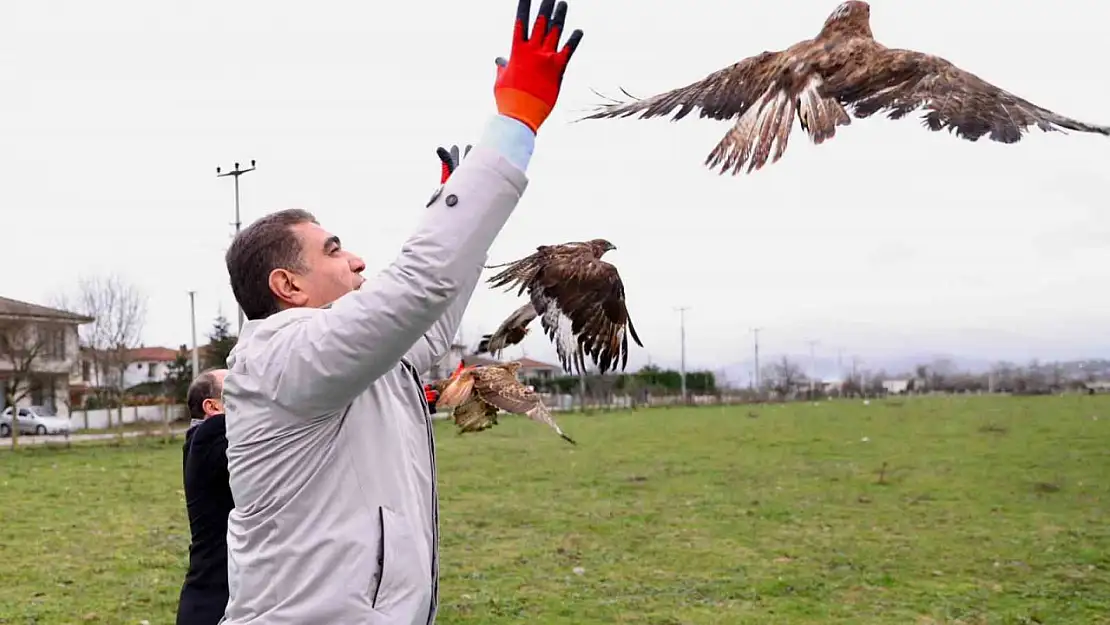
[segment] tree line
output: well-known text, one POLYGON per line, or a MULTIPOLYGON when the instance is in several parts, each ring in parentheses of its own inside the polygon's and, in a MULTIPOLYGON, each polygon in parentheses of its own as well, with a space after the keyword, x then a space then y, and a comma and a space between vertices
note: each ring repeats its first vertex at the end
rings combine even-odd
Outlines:
MULTIPOLYGON (((524 380, 538 391, 546 393, 575 394, 580 392, 585 385, 587 393, 595 396, 609 393, 632 394, 645 392, 659 394, 677 394, 681 392, 682 384, 682 373, 676 370, 664 369, 654 365, 647 365, 633 373, 609 374, 604 375, 590 374, 581 377, 569 375, 557 376, 550 378, 531 378, 524 380)), ((687 371, 686 376, 686 387, 689 394, 713 394, 717 392, 717 382, 715 374, 711 371, 687 371)))
POLYGON ((912 370, 891 374, 881 369, 876 371, 855 369, 844 374, 841 382, 826 390, 821 380, 811 380, 801 365, 785 356, 761 370, 760 390, 785 395, 809 394, 810 389, 821 395, 880 395, 890 392, 887 383, 897 380, 905 382, 905 386, 894 392, 917 393, 963 393, 996 392, 1018 394, 1046 394, 1071 390, 1086 390, 1086 385, 1110 374, 1110 362, 1097 360, 1084 363, 1044 362, 1033 360, 1024 365, 1006 361, 998 361, 986 372, 972 372, 959 369, 951 359, 939 358, 930 363, 916 365, 912 370))

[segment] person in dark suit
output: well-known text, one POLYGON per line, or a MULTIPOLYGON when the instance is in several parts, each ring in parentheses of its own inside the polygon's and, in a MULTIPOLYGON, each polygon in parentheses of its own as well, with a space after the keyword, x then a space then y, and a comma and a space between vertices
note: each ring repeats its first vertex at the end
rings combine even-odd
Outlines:
POLYGON ((223 616, 229 598, 226 537, 228 516, 234 506, 230 488, 226 454, 227 444, 222 394, 225 368, 202 372, 190 385, 187 395, 187 403, 193 424, 186 434, 183 458, 183 481, 191 535, 188 570, 181 590, 176 625, 217 625, 223 616))

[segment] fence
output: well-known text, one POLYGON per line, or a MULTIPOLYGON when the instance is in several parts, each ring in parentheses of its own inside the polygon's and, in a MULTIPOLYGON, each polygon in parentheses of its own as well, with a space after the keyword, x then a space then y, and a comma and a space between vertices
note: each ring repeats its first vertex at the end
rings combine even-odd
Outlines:
POLYGON ((184 417, 187 413, 184 405, 151 405, 147 406, 127 406, 119 408, 88 410, 75 410, 69 413, 70 420, 73 431, 88 430, 96 430, 128 424, 141 423, 162 423, 167 420, 171 422, 184 417))
MULTIPOLYGON (((587 410, 619 410, 665 406, 680 406, 684 404, 680 395, 642 394, 635 396, 624 394, 595 395, 587 393, 584 399, 578 394, 539 393, 541 400, 552 412, 587 410)), ((753 396, 736 393, 725 393, 712 395, 692 394, 688 395, 688 404, 700 406, 709 405, 725 405, 749 403, 757 399, 753 396)), ((435 416, 439 418, 448 418, 447 413, 441 411, 435 416)))

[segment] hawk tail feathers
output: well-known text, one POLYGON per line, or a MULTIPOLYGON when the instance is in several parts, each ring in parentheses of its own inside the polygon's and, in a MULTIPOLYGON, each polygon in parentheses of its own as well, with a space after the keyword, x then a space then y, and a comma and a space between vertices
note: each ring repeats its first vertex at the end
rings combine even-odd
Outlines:
POLYGON ((549 409, 542 403, 537 403, 534 407, 528 410, 525 414, 531 419, 538 422, 545 423, 555 430, 559 436, 571 444, 576 445, 576 441, 563 432, 556 422, 552 419, 549 409))
POLYGON ((814 73, 809 77, 804 86, 794 97, 780 86, 774 85, 766 90, 740 117, 706 158, 705 165, 711 169, 719 168, 719 174, 729 173, 736 175, 746 168, 746 174, 758 170, 769 163, 773 164, 781 158, 786 150, 796 114, 813 142, 819 144, 833 137, 837 126, 850 124, 851 119, 838 101, 821 94, 822 79, 814 73))

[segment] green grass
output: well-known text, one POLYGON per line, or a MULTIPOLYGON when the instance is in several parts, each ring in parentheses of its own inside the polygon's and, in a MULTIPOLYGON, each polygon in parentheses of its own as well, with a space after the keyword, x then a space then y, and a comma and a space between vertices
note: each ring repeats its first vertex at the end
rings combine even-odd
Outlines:
MULTIPOLYGON (((812 403, 561 416, 560 424, 581 443, 573 449, 544 427, 509 416, 489 432, 459 438, 442 422, 438 431, 442 509, 441 624, 593 623, 682 624, 940 624, 1110 623, 1110 397, 1069 396, 1050 398, 951 398, 812 403)), ((24 451, 0 455, 3 505, 0 509, 0 623, 172 623, 189 540, 180 484, 180 439, 170 446, 142 440, 119 446, 24 451)))

